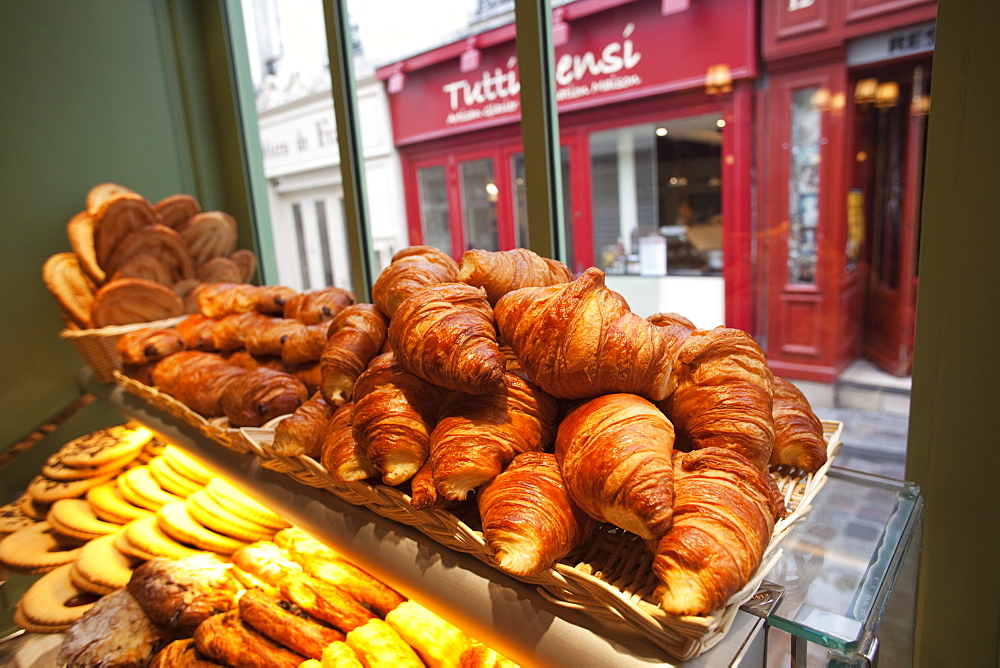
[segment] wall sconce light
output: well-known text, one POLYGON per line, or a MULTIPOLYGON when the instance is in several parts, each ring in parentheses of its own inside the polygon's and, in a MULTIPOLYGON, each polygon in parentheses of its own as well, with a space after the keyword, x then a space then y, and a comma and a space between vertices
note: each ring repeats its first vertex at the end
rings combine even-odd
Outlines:
POLYGON ((478 69, 481 62, 481 53, 477 46, 477 39, 471 36, 466 43, 466 50, 460 56, 460 72, 465 73, 478 69))
POLYGON ((913 95, 910 106, 910 115, 915 116, 924 116, 929 114, 931 99, 929 94, 913 95))
POLYGON ((406 76, 402 69, 401 64, 397 69, 390 74, 387 80, 387 92, 390 94, 398 93, 402 91, 406 82, 406 76))
POLYGON ((822 111, 828 111, 830 104, 830 90, 824 87, 819 87, 813 94, 810 99, 811 106, 822 111))
POLYGON ((867 78, 859 80, 856 84, 854 94, 854 101, 858 104, 867 104, 875 102, 876 93, 879 84, 877 78, 867 78))
POLYGON ((729 66, 725 64, 710 65, 706 73, 705 88, 707 94, 712 95, 722 95, 728 93, 732 90, 732 75, 729 66))
POLYGON ((569 23, 565 21, 565 10, 562 8, 553 9, 552 17, 553 23, 552 28, 553 46, 558 47, 566 45, 570 37, 570 28, 569 23))
POLYGON ((897 82, 890 81, 879 84, 875 97, 875 106, 878 108, 886 108, 896 106, 899 98, 899 87, 897 82))

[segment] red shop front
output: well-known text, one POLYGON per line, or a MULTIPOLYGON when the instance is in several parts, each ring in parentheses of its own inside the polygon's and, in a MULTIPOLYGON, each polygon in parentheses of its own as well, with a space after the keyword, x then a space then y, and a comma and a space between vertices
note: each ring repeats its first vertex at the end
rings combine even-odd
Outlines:
MULTIPOLYGON (((554 10, 555 70, 563 164, 564 205, 567 215, 568 263, 577 274, 593 264, 605 270, 609 286, 623 294, 637 314, 676 310, 705 328, 723 324, 753 331, 753 223, 751 215, 751 175, 757 11, 752 0, 580 0, 554 10)), ((378 76, 386 81, 395 140, 402 156, 410 243, 435 245, 459 258, 466 248, 501 250, 528 245, 514 25, 506 25, 379 69, 378 76)))

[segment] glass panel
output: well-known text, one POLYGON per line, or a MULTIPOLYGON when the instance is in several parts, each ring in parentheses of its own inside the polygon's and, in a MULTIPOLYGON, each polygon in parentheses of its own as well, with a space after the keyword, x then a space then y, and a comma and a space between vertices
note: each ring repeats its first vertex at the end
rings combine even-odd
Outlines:
MULTIPOLYGON (((516 153, 511 158, 511 168, 514 185, 513 193, 514 199, 515 223, 515 245, 519 247, 528 247, 529 243, 524 162, 524 153, 516 153)), ((572 214, 572 197, 570 177, 570 153, 568 147, 564 146, 561 149, 563 205, 567 218, 572 214)), ((572 226, 568 226, 566 239, 567 249, 568 265, 572 267, 574 263, 572 226)))
POLYGON ((497 203, 499 199, 499 188, 494 179, 493 159, 488 158, 460 163, 459 169, 462 203, 465 249, 479 249, 491 251, 500 251, 497 224, 497 203))
POLYGON ((315 202, 317 229, 319 238, 319 243, 324 279, 323 286, 330 286, 334 284, 333 267, 327 223, 326 207, 324 200, 318 198, 315 202))
POLYGON ((421 220, 424 244, 436 247, 450 254, 453 252, 450 224, 446 175, 444 166, 434 166, 417 170, 421 220))
POLYGON ((817 247, 817 228, 819 220, 820 158, 820 141, 822 126, 822 114, 820 106, 816 102, 821 89, 817 87, 798 89, 792 95, 789 195, 789 214, 788 257, 789 282, 804 284, 816 283, 817 247))
POLYGON ((307 243, 302 216, 302 209, 300 203, 296 203, 291 206, 292 217, 294 222, 295 236, 297 242, 299 274, 301 284, 303 288, 310 288, 310 283, 308 261, 307 243))

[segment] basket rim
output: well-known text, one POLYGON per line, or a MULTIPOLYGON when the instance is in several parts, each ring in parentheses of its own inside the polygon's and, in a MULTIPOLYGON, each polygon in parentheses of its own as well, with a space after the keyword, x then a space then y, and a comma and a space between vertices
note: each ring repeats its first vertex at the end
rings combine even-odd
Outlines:
POLYGON ((164 327, 168 327, 176 324, 184 320, 189 314, 183 314, 183 315, 159 320, 123 325, 111 325, 100 328, 93 328, 76 330, 70 329, 64 329, 59 332, 60 337, 66 339, 70 339, 99 336, 114 336, 132 332, 147 328, 164 327))

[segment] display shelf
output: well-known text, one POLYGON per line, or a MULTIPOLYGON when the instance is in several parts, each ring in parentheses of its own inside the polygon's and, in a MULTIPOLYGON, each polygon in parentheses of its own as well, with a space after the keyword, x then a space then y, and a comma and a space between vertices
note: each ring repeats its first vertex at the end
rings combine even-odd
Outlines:
MULTIPOLYGON (((233 451, 208 438, 196 428, 117 386, 100 382, 86 369, 82 378, 83 387, 125 416, 140 422, 196 456, 292 522, 320 538, 404 594, 415 599, 521 665, 568 666, 596 665, 609 666, 675 665, 664 651, 624 624, 616 625, 549 602, 533 587, 493 569, 472 556, 446 548, 415 529, 383 517, 367 509, 345 503, 324 490, 308 487, 282 474, 263 468, 252 454, 233 451)), ((740 610, 729 632, 715 647, 696 658, 678 665, 689 667, 763 665, 763 619, 740 610)))

